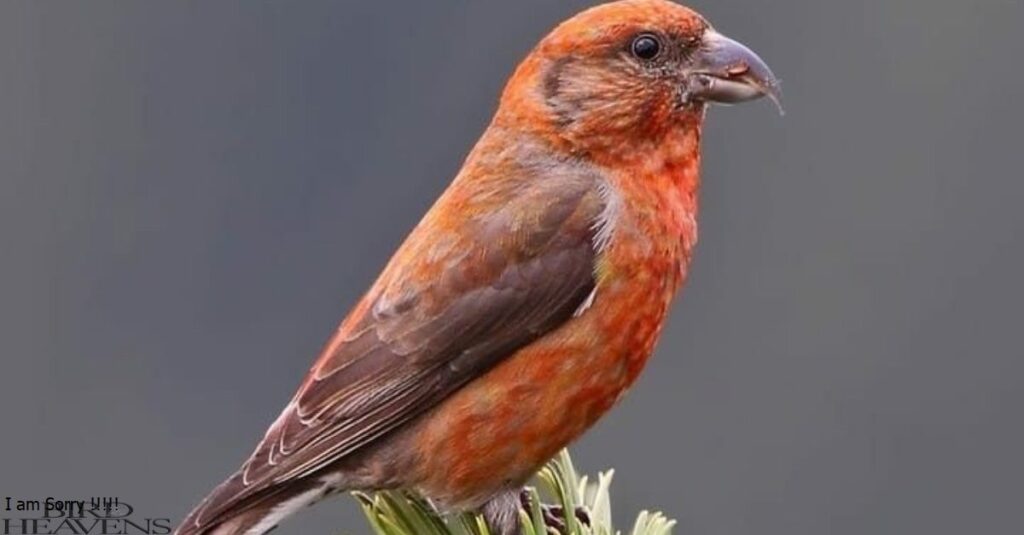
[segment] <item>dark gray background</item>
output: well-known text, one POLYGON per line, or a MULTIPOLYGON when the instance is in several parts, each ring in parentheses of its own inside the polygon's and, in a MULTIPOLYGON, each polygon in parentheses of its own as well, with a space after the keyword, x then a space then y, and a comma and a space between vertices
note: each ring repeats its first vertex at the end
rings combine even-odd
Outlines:
MULTIPOLYGON (((369 2, 5 2, 0 5, 0 409, 0 496, 28 498, 117 495, 146 515, 178 517, 242 460, 291 394, 322 342, 448 180, 492 113, 497 94, 514 65, 549 28, 590 1, 533 1, 376 4, 369 2)), ((907 534, 1020 533, 1024 500, 1021 276, 1024 271, 1021 29, 1024 7, 1019 0, 703 1, 694 3, 719 29, 757 49, 784 81, 787 116, 779 118, 767 103, 712 111, 706 137, 701 243, 689 283, 648 371, 626 401, 574 448, 583 469, 618 468, 614 495, 620 520, 644 507, 662 508, 680 520, 679 534, 907 534)), ((283 526, 281 534, 366 532, 351 500, 335 500, 283 526)))

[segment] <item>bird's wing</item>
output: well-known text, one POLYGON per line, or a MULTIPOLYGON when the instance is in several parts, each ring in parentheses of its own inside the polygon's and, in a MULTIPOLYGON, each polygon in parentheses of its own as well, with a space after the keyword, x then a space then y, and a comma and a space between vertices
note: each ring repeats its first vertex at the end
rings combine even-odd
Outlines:
POLYGON ((582 172, 560 176, 528 176, 501 184, 456 182, 420 224, 327 346, 298 392, 238 474, 211 495, 194 521, 213 525, 222 513, 245 506, 243 502, 310 474, 374 442, 378 438, 434 406, 520 348, 569 320, 594 289, 594 230, 604 205, 592 174, 582 172))

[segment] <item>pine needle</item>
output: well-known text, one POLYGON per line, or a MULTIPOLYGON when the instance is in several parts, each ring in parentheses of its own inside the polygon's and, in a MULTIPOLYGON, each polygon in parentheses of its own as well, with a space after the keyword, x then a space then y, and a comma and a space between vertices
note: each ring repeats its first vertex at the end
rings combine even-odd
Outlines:
MULTIPOLYGON (((527 487, 528 507, 519 510, 523 535, 623 535, 614 527, 611 510, 610 488, 614 474, 612 470, 600 473, 594 482, 590 477, 578 475, 568 452, 563 450, 559 455, 539 471, 535 479, 537 487, 527 487), (546 524, 542 505, 545 499, 551 501, 553 511, 564 521, 564 532, 546 524), (576 517, 577 506, 581 508, 589 519, 590 526, 576 517)), ((386 491, 372 494, 354 493, 375 535, 492 535, 480 514, 443 515, 436 511, 428 501, 409 493, 396 491, 386 491)), ((676 522, 659 512, 641 511, 628 535, 670 535, 676 522)))

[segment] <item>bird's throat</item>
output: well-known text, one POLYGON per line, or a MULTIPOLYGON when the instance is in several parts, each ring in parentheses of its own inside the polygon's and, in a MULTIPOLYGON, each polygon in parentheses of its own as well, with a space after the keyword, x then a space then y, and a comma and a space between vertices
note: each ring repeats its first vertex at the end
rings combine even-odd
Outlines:
POLYGON ((691 257, 697 242, 697 217, 699 208, 700 128, 678 128, 651 150, 617 154, 614 159, 602 164, 608 171, 622 207, 607 260, 621 274, 630 273, 635 276, 641 272, 653 279, 672 281, 663 288, 670 295, 685 279, 691 257))

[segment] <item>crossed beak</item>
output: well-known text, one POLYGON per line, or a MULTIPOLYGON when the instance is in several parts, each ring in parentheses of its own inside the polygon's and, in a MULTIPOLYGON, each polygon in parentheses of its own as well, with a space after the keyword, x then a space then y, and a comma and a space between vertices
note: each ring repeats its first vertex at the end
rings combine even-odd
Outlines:
POLYGON ((686 77, 687 84, 686 95, 687 99, 726 104, 731 104, 753 100, 766 96, 772 100, 781 111, 779 82, 770 69, 758 55, 744 45, 709 28, 705 33, 700 48, 692 57, 692 63, 686 77))

